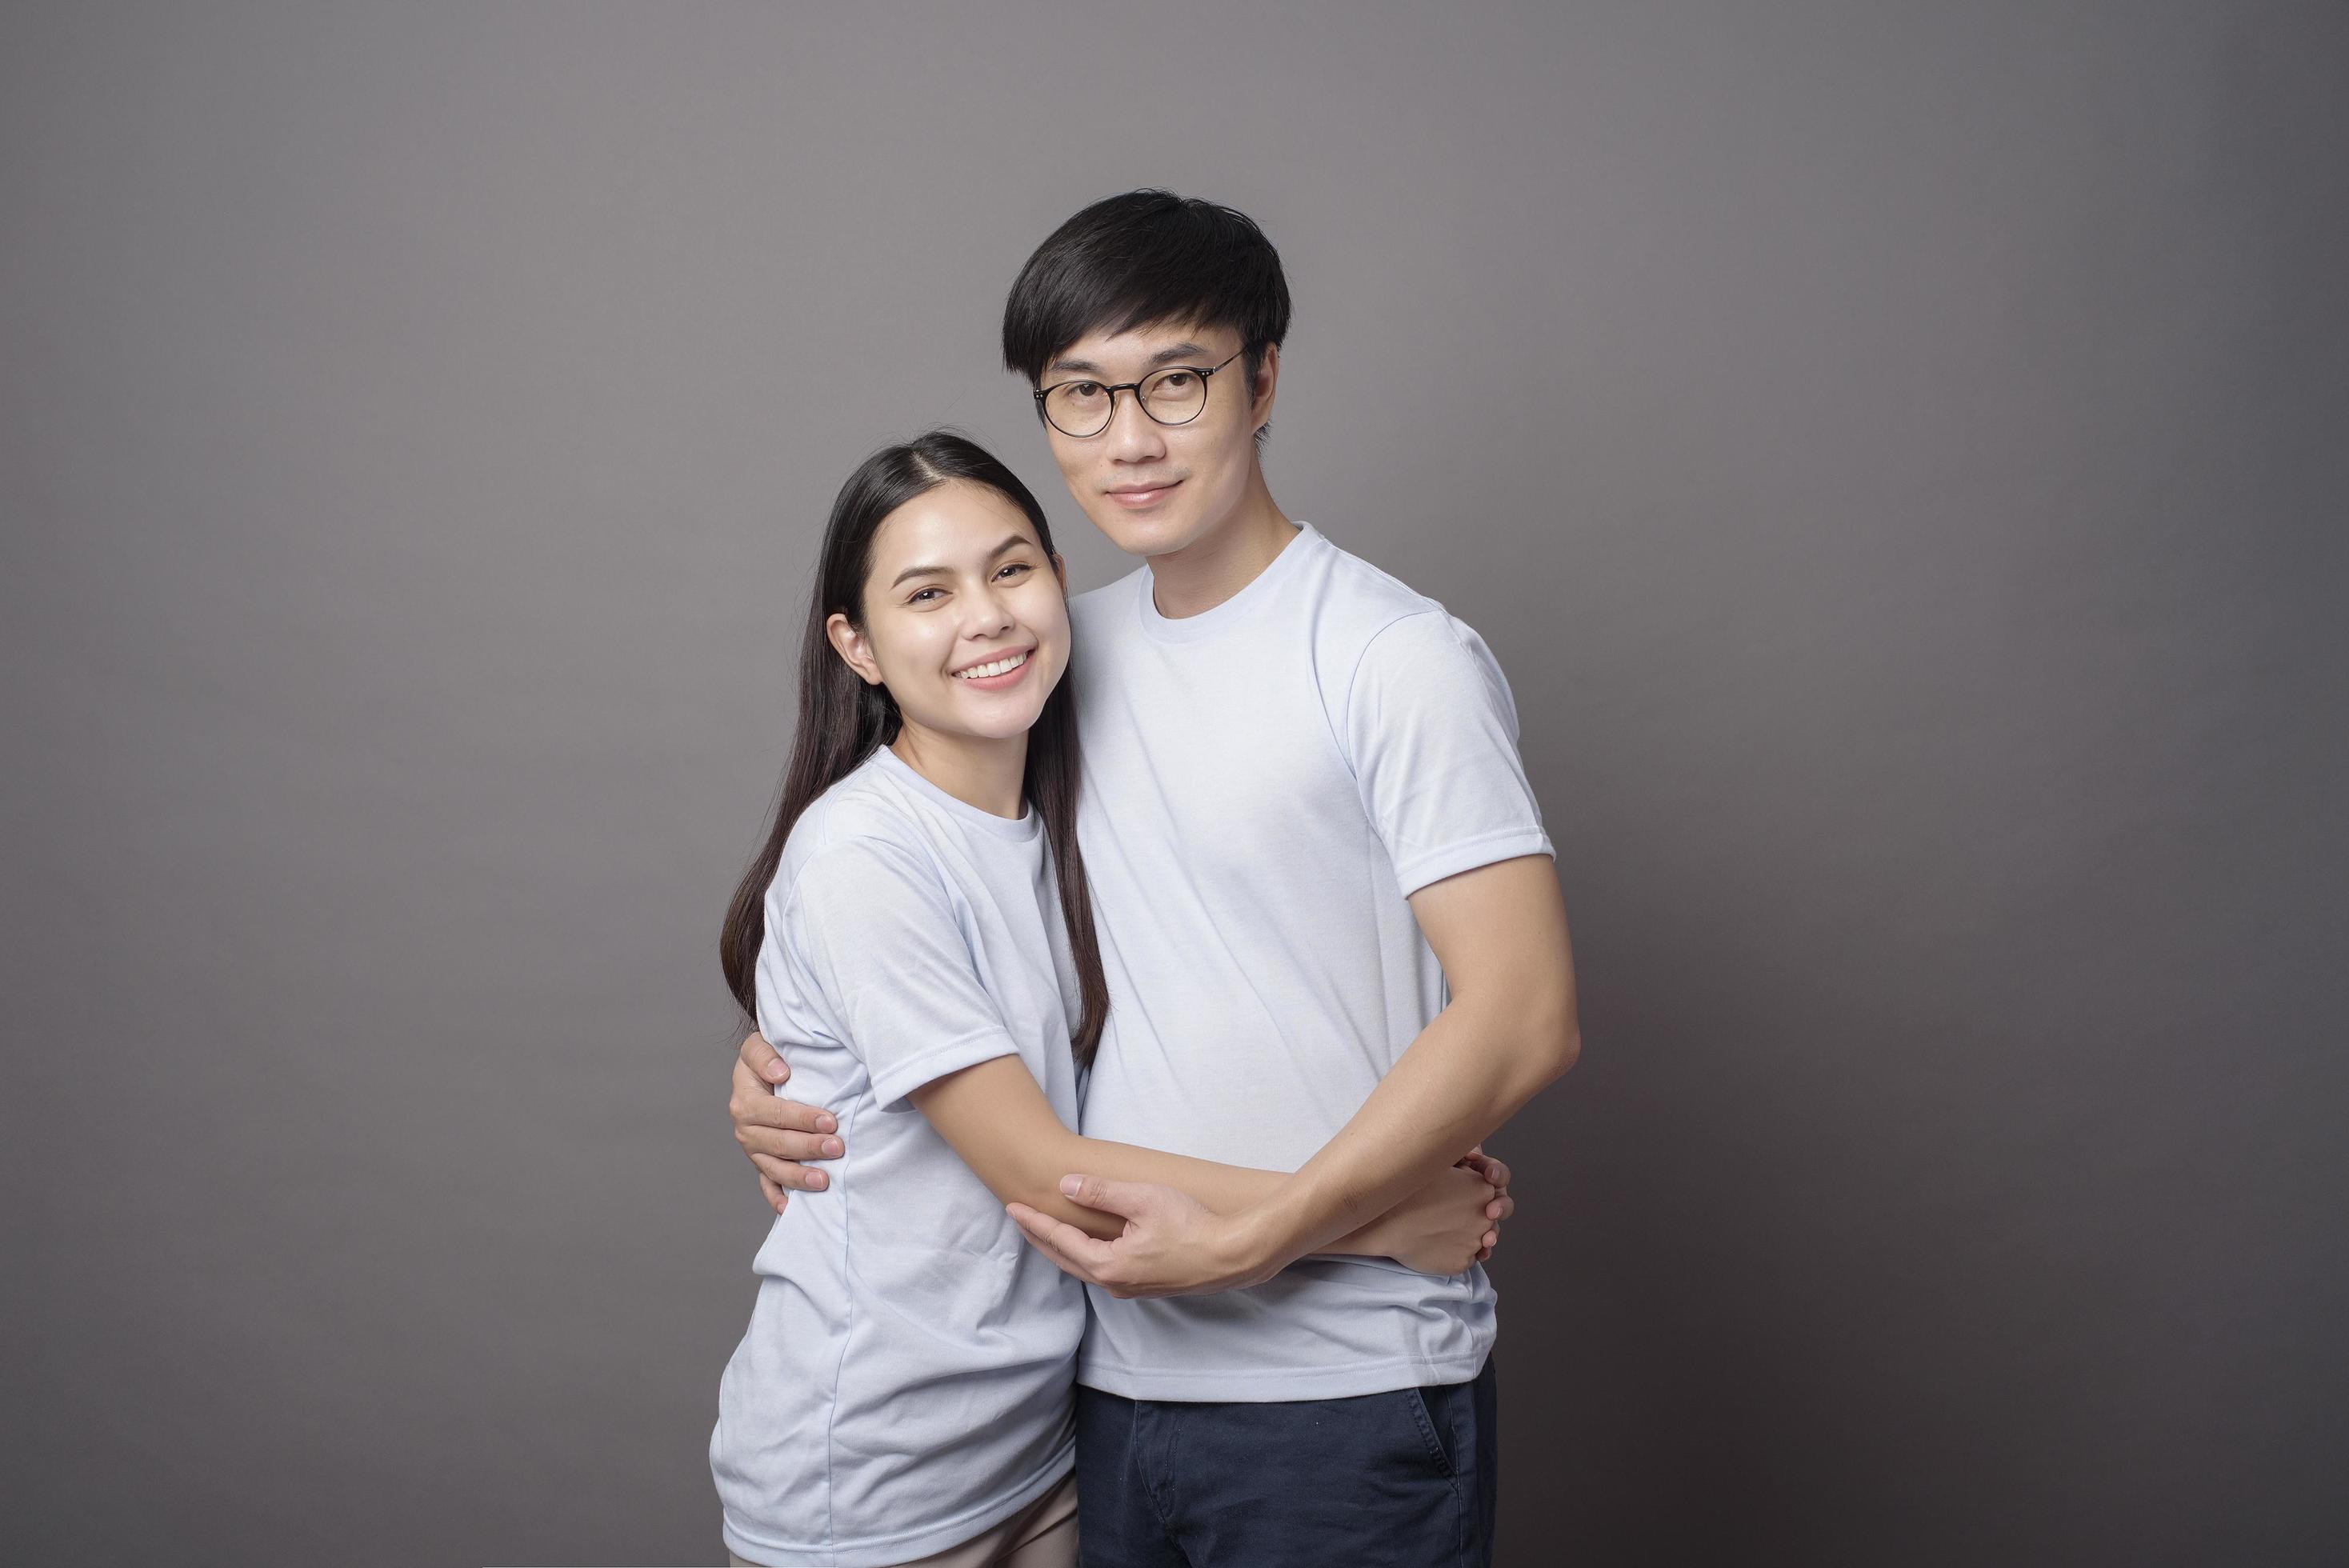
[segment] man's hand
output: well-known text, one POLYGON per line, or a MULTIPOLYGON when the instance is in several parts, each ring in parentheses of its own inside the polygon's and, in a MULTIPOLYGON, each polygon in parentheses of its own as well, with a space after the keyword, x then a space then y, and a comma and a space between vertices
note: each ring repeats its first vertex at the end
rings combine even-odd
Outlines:
POLYGON ((1072 1174, 1061 1180, 1061 1191, 1078 1204, 1122 1218, 1125 1232, 1114 1241, 1100 1241, 1075 1226, 1017 1202, 1006 1209, 1034 1245, 1062 1270, 1122 1299, 1206 1293, 1256 1284, 1277 1274, 1279 1266, 1238 1218, 1219 1215, 1172 1187, 1072 1174))
POLYGON ((1486 1217, 1496 1222, 1492 1239, 1478 1252, 1476 1261, 1485 1261, 1496 1248, 1498 1242, 1497 1222, 1504 1221, 1514 1215, 1515 1202, 1508 1191, 1511 1179, 1510 1168, 1499 1160, 1486 1155, 1480 1145, 1462 1160, 1460 1165, 1482 1174, 1493 1189, 1493 1201, 1485 1212, 1486 1217))
MULTIPOLYGON (((1061 1192, 1081 1205, 1123 1219, 1123 1234, 1106 1242, 1020 1202, 1009 1203, 1006 1211, 1037 1248, 1063 1271, 1121 1299, 1208 1293, 1261 1284, 1285 1265, 1247 1214, 1219 1215, 1171 1186, 1070 1174, 1060 1182, 1061 1192)), ((1450 1171, 1370 1228, 1378 1253, 1424 1274, 1453 1274, 1489 1257, 1499 1241, 1499 1223, 1514 1214, 1509 1167, 1477 1149, 1450 1171)))
POLYGON ((789 1080, 790 1068, 761 1036, 754 1032, 742 1041, 733 1070, 729 1109, 736 1140, 758 1171, 761 1191, 769 1205, 779 1214, 786 1210, 789 1190, 821 1191, 829 1183, 825 1173, 800 1162, 839 1158, 844 1150, 833 1116, 823 1110, 777 1097, 772 1088, 789 1080))
POLYGON ((1436 1275, 1458 1274, 1490 1255, 1499 1240, 1499 1222, 1514 1212, 1514 1202, 1506 1195, 1507 1169, 1498 1161, 1474 1153, 1347 1242, 1347 1250, 1389 1257, 1417 1272, 1436 1275))

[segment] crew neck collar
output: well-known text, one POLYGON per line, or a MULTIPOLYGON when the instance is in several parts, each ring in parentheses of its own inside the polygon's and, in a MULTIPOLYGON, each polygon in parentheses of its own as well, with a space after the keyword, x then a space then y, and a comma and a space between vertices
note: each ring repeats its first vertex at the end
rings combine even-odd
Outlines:
POLYGON ((1300 561, 1327 542, 1310 522, 1298 521, 1297 531, 1266 567, 1230 598, 1195 615, 1170 619, 1156 610, 1154 600, 1154 575, 1147 562, 1137 575, 1136 603, 1142 627, 1147 634, 1161 641, 1187 641, 1211 635, 1245 619, 1255 606, 1268 601, 1275 583, 1296 571, 1300 561))
POLYGON ((1041 831, 1040 817, 1031 802, 1023 801, 1023 814, 1018 819, 1004 819, 963 800, 929 780, 885 744, 876 748, 868 765, 877 767, 924 796, 955 819, 1000 838, 1016 841, 1034 841, 1041 831))

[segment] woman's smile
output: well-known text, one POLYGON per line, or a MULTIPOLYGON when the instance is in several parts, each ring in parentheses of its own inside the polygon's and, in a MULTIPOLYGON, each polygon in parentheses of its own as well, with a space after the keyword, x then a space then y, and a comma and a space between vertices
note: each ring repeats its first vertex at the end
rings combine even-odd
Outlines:
POLYGON ((953 672, 954 677, 962 683, 991 690, 1002 689, 1015 685, 1025 676, 1033 647, 1022 649, 980 663, 965 666, 953 672))

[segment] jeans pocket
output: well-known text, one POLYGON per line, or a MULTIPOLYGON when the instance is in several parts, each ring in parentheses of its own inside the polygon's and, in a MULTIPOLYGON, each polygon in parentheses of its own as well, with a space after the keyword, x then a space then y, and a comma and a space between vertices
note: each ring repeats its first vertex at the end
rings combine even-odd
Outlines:
POLYGON ((1458 1474, 1453 1449, 1453 1422, 1449 1419, 1450 1401, 1458 1390, 1445 1386, 1432 1386, 1404 1390, 1410 1413, 1433 1463, 1440 1474, 1449 1480, 1458 1474))

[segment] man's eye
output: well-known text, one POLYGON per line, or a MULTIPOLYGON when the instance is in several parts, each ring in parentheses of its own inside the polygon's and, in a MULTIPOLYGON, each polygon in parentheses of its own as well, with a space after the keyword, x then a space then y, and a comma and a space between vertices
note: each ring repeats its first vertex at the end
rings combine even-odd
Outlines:
POLYGON ((1080 381, 1068 384, 1067 390, 1073 397, 1090 398, 1100 395, 1103 389, 1102 384, 1089 381, 1080 381))
POLYGON ((1159 385, 1163 389, 1176 392, 1187 391, 1194 383, 1195 378, 1192 372, 1179 370, 1168 373, 1160 378, 1159 385))

